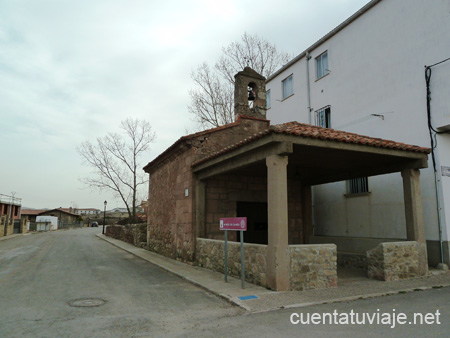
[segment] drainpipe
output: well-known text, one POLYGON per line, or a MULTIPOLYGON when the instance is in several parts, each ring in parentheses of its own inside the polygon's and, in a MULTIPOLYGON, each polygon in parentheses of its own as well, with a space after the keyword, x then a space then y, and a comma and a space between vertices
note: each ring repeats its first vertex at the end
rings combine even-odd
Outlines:
POLYGON ((435 182, 436 199, 437 203, 437 210, 438 222, 439 232, 440 252, 440 260, 441 264, 446 264, 444 263, 443 248, 442 227, 441 212, 440 199, 440 195, 439 186, 440 182, 438 173, 434 170, 435 182))
POLYGON ((309 124, 312 124, 311 107, 311 103, 310 84, 309 63, 310 58, 311 59, 309 52, 310 51, 306 51, 306 74, 307 94, 307 102, 308 106, 307 108, 309 120, 309 124))
POLYGON ((426 93, 427 95, 426 99, 427 109, 428 127, 430 135, 431 151, 431 155, 433 163, 435 182, 436 199, 438 220, 439 236, 441 258, 441 262, 438 266, 438 268, 444 268, 443 244, 442 231, 441 209, 440 198, 439 186, 440 184, 439 175, 437 171, 437 167, 440 167, 440 163, 436 164, 437 161, 440 162, 440 157, 436 162, 435 152, 435 148, 437 148, 437 141, 435 145, 435 140, 436 134, 439 134, 440 132, 434 129, 431 123, 431 89, 430 91, 431 73, 432 73, 431 68, 442 63, 450 60, 450 57, 448 59, 441 61, 430 66, 425 66, 426 93))

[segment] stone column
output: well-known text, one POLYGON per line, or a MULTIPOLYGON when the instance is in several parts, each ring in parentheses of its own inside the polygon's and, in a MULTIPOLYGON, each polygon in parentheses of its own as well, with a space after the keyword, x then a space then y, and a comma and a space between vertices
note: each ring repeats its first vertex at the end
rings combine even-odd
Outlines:
POLYGON ((407 236, 407 240, 418 242, 419 248, 419 270, 420 275, 425 275, 428 271, 427 249, 426 244, 424 225, 423 209, 422 204, 420 184, 420 171, 416 169, 406 169, 401 172, 403 180, 404 200, 407 236))
POLYGON ((287 172, 288 156, 273 155, 266 158, 268 182, 268 236, 267 259, 267 285, 272 289, 279 291, 286 291, 290 289, 290 260, 288 246, 288 209, 287 178, 287 172))

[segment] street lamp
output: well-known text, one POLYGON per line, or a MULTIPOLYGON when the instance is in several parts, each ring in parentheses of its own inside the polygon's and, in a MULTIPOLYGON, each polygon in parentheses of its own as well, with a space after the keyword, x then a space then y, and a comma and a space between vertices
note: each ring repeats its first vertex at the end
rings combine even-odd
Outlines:
POLYGON ((102 234, 104 234, 105 230, 105 220, 106 208, 107 202, 105 199, 104 204, 104 214, 103 227, 102 234))

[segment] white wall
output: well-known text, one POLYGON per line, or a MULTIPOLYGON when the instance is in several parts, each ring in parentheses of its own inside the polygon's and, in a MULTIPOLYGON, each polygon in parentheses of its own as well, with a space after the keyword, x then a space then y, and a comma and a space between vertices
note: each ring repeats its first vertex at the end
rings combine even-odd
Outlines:
MULTIPOLYGON (((310 52, 311 56, 309 63, 310 70, 311 106, 314 111, 330 104, 332 128, 373 136, 426 147, 431 147, 427 125, 426 102, 425 65, 430 65, 450 57, 450 0, 383 0, 335 35, 310 52), (327 50, 330 74, 316 81, 315 57, 327 50), (383 119, 372 115, 383 115, 383 119)), ((314 210, 315 230, 317 234, 339 236, 406 238, 402 181, 399 173, 369 178, 370 196, 344 198, 346 184, 342 182, 314 188, 314 210)), ((266 114, 273 124, 296 120, 303 123, 315 122, 314 116, 310 119, 307 106, 306 58, 303 58, 268 82, 266 88, 271 90, 272 105, 266 114), (281 81, 291 73, 294 77, 294 95, 281 101, 281 81)), ((440 127, 450 123, 449 96, 450 61, 432 68, 432 113, 440 127)), ((436 196, 432 164, 430 155, 428 169, 421 170, 422 195, 427 239, 438 240, 436 196)), ((444 239, 448 241, 450 230, 450 177, 442 177, 442 187, 444 239)), ((440 135, 438 139, 437 155, 442 165, 450 166, 450 135, 440 135)))
MULTIPOLYGON (((50 222, 51 224, 50 230, 57 230, 58 228, 58 217, 54 216, 49 216, 46 215, 42 216, 37 216, 36 218, 36 222, 50 222)), ((44 230, 48 230, 46 229, 41 229, 44 230)), ((39 228, 38 230, 40 230, 39 228)))

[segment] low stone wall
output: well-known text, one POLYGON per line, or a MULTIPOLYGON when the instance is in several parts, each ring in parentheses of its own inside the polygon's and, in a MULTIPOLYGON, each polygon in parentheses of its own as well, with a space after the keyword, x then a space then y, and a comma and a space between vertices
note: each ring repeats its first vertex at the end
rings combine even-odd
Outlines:
MULTIPOLYGON (((248 282, 266 287, 266 245, 244 243, 244 250, 245 278, 248 282)), ((196 249, 196 264, 201 267, 224 273, 224 241, 208 239, 197 238, 196 249)), ((240 243, 228 241, 228 275, 240 278, 241 274, 241 266, 240 243)))
POLYGON ((140 224, 124 225, 110 225, 106 227, 105 235, 113 238, 121 240, 139 247, 143 247, 146 246, 147 232, 147 226, 145 222, 140 224))
POLYGON ((321 288, 337 287, 337 248, 335 244, 315 244, 311 245, 289 245, 290 259, 290 286, 292 291, 298 291, 321 288))
POLYGON ((368 278, 377 279, 385 281, 392 281, 417 277, 419 276, 419 250, 418 243, 413 241, 408 241, 406 242, 398 242, 380 243, 378 246, 371 250, 367 251, 367 264, 368 278))
POLYGON ((363 254, 355 253, 342 252, 338 252, 337 255, 337 262, 338 266, 348 267, 356 269, 365 270, 367 270, 367 256, 363 254))

